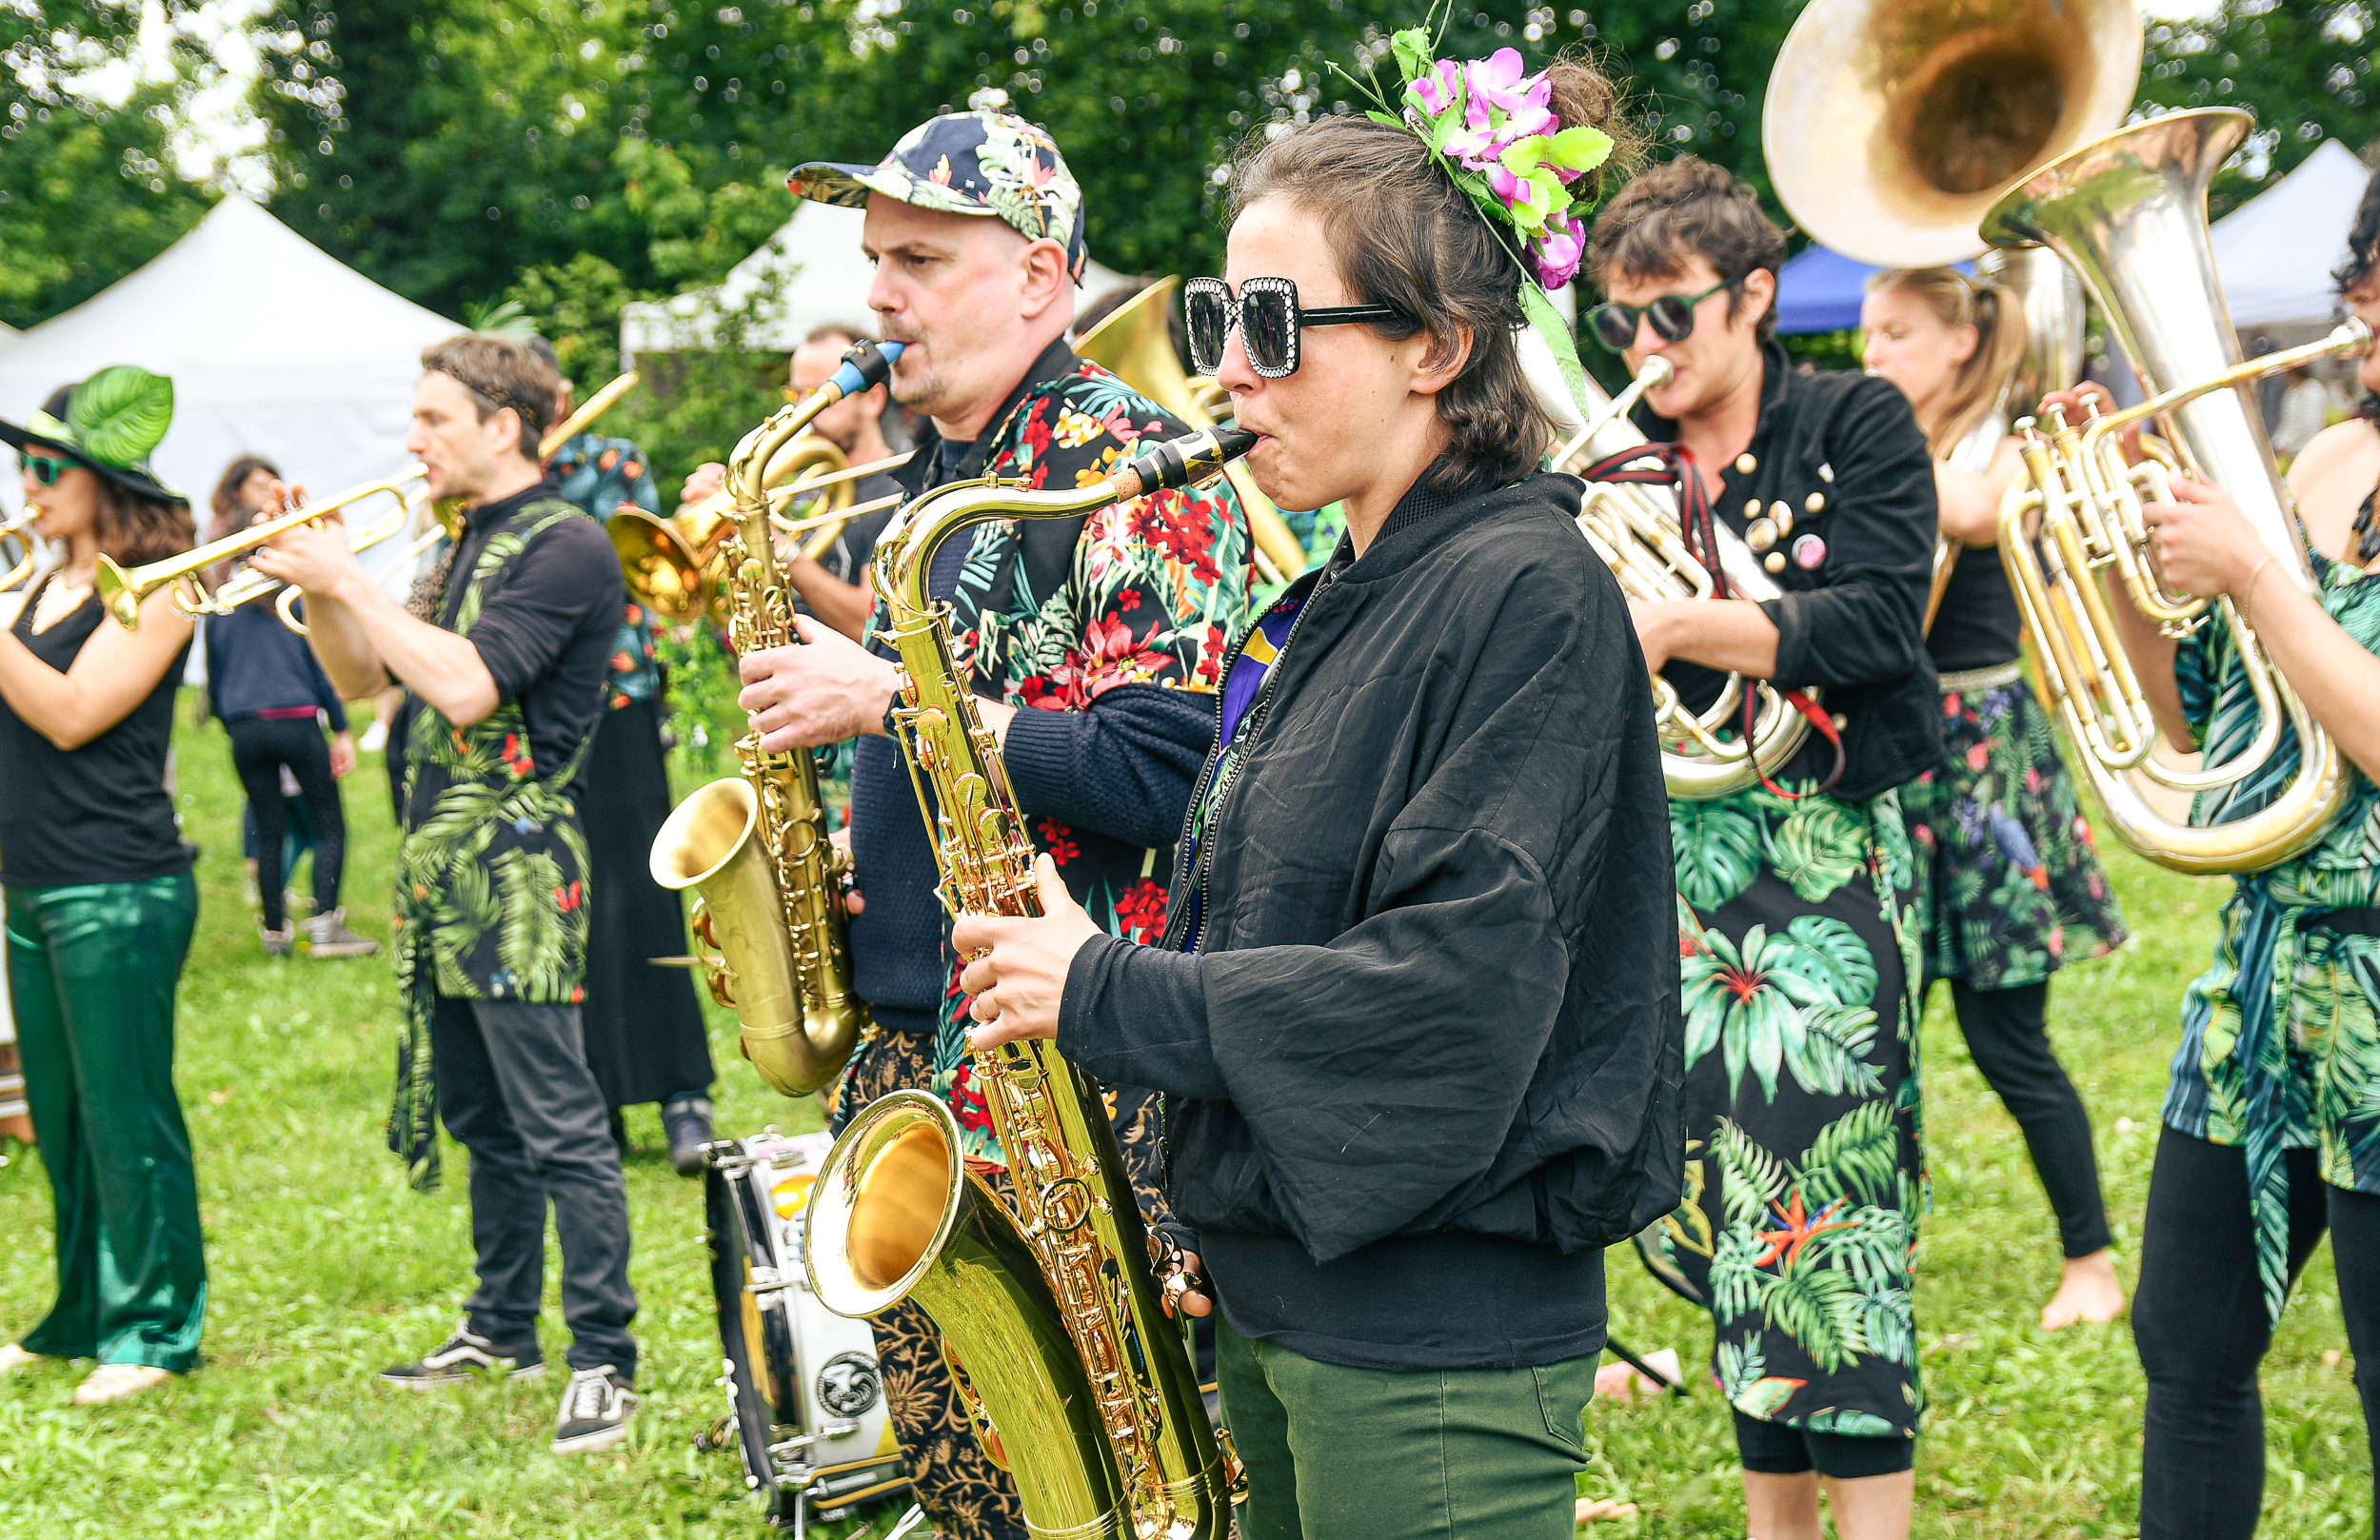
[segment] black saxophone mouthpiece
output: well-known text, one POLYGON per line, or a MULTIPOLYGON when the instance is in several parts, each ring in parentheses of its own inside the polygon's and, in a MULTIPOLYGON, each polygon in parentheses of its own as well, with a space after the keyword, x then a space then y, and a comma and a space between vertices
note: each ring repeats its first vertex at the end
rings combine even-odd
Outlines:
POLYGON ((843 355, 843 362, 827 385, 839 389, 839 399, 863 392, 888 379, 892 365, 904 350, 905 345, 898 342, 883 343, 863 339, 852 345, 843 355))
POLYGON ((1212 479, 1230 462, 1250 453, 1259 440, 1257 434, 1237 428, 1219 428, 1199 431, 1161 443, 1131 462, 1125 472, 1137 478, 1137 488, 1121 496, 1140 496, 1163 488, 1183 486, 1212 479))

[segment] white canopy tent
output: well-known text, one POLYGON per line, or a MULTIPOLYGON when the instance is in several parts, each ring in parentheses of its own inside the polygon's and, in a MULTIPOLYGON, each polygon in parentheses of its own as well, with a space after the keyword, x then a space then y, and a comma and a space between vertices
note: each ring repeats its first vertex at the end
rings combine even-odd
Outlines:
MULTIPOLYGON (((465 328, 368 281, 315 247, 246 198, 227 196, 192 231, 144 267, 82 305, 0 344, 0 418, 21 423, 55 388, 110 364, 134 363, 174 379, 177 399, 173 424, 152 461, 161 479, 190 497, 203 521, 207 498, 227 463, 245 452, 264 455, 317 497, 403 469, 412 387, 422 348, 465 328)), ((17 504, 16 478, 0 476, 0 501, 17 504)))
MULTIPOLYGON (((625 368, 642 353, 706 349, 713 346, 719 318, 743 311, 757 297, 773 292, 773 303, 745 340, 754 350, 791 352, 816 326, 836 322, 868 326, 873 319, 866 301, 874 271, 861 247, 864 211, 803 200, 785 225, 762 247, 733 267, 718 287, 687 292, 664 301, 632 303, 623 310, 621 345, 625 368)), ((1095 261, 1089 264, 1079 291, 1079 306, 1131 280, 1095 261)))
POLYGON ((2330 273, 2346 258, 2350 225, 2371 170, 2337 140, 2329 140, 2276 184, 2212 226, 2210 236, 2233 326, 2244 330, 2263 326, 2324 326, 2342 311, 2330 273))

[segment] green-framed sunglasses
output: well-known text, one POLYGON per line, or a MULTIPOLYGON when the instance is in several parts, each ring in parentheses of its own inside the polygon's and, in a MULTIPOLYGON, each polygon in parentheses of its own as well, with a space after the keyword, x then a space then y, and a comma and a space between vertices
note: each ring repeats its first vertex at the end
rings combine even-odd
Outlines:
POLYGON ((64 469, 81 466, 81 461, 69 457, 55 457, 21 450, 18 457, 23 467, 31 471, 38 483, 45 486, 55 485, 64 469))
POLYGON ((1703 300, 1743 281, 1748 272, 1727 278, 1696 295, 1663 295, 1639 307, 1608 301, 1590 309, 1585 319, 1590 332, 1600 346, 1611 352, 1624 352, 1636 340, 1640 317, 1649 322, 1656 335, 1670 344, 1684 341, 1694 330, 1696 306, 1703 300))

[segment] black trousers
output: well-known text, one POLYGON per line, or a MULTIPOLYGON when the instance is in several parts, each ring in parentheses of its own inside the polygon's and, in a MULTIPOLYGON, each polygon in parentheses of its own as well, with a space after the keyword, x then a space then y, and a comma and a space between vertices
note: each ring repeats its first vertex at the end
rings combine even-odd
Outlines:
MULTIPOLYGON (((2132 1308, 2135 1342, 2148 1380, 2140 1527, 2141 1540, 2247 1540, 2257 1525, 2267 1460, 2257 1369, 2271 1341, 2271 1328, 2258 1273, 2245 1153, 2165 1128, 2160 1135, 2147 1205, 2140 1278, 2132 1308)), ((2346 1192, 2320 1181, 2313 1150, 2287 1151, 2290 1217, 2289 1275, 2292 1283, 2328 1226, 2331 1234, 2339 1294, 2370 1440, 2380 1384, 2380 1195, 2346 1192)))
POLYGON ((1976 1067, 2016 1121, 2058 1222, 2065 1257, 2087 1256, 2111 1245, 2089 1119, 2083 1101, 2053 1052, 2046 1032, 2047 983, 1988 991, 1973 990, 1962 978, 1950 979, 1957 1019, 1976 1067))
POLYGON ((256 822, 259 857, 259 887, 266 927, 278 932, 287 922, 284 888, 288 874, 278 871, 288 818, 278 772, 286 764, 301 789, 316 826, 313 880, 315 913, 326 914, 337 907, 343 874, 345 830, 343 811, 327 744, 316 720, 247 717, 227 721, 234 765, 256 822))
POLYGON ((585 1058, 579 1007, 440 998, 431 1017, 439 1113, 447 1129, 470 1153, 469 1180, 478 1286, 466 1305, 470 1330, 506 1349, 532 1346, 543 1292, 545 1215, 550 1201, 563 1259, 562 1306, 573 1341, 566 1359, 574 1370, 608 1364, 632 1380, 638 1354, 628 1330, 638 1306, 627 1277, 630 1239, 625 1185, 603 1098, 585 1058))

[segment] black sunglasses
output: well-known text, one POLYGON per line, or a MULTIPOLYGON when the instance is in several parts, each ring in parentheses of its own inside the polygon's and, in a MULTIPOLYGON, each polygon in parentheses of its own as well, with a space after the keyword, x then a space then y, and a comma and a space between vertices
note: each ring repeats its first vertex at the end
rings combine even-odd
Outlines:
POLYGON ((19 456, 21 464, 31 471, 39 484, 45 486, 54 485, 65 469, 78 466, 81 462, 69 458, 55 458, 23 450, 19 456))
POLYGON ((1624 352, 1636 340, 1640 316, 1650 323, 1655 334, 1668 343, 1681 342, 1694 332, 1696 307, 1701 301, 1742 281, 1749 273, 1738 273, 1693 296, 1676 294, 1659 296, 1641 307, 1607 302, 1589 310, 1585 321, 1597 342, 1610 352, 1624 352))
POLYGON ((1277 380, 1295 373, 1299 365, 1299 338, 1302 327, 1412 320, 1398 307, 1380 304, 1301 309, 1294 281, 1278 277, 1253 277, 1241 283, 1238 299, 1221 279, 1200 277, 1187 280, 1183 294, 1190 351, 1197 371, 1211 376, 1219 371, 1231 329, 1239 326, 1251 368, 1261 377, 1277 380))

